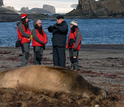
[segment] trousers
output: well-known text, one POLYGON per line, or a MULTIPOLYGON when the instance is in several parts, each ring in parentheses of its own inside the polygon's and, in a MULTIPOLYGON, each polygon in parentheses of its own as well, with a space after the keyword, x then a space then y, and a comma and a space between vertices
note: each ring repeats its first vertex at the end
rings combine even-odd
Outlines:
POLYGON ((34 65, 41 65, 42 58, 43 54, 43 46, 35 46, 33 47, 34 51, 34 65))
POLYGON ((60 66, 65 68, 66 55, 65 54, 65 47, 55 46, 53 46, 53 62, 54 66, 60 66))
POLYGON ((31 43, 23 43, 22 46, 22 59, 21 66, 27 66, 27 64, 29 56, 30 44, 31 43))
POLYGON ((73 67, 73 70, 78 70, 79 69, 78 60, 78 55, 79 51, 78 50, 70 49, 69 50, 70 59, 71 63, 71 67, 73 67), (76 58, 74 58, 75 55, 76 58))

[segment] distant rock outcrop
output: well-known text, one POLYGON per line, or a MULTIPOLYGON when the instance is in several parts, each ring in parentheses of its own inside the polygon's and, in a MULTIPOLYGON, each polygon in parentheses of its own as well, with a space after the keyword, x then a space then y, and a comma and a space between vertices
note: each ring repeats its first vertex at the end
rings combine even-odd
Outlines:
POLYGON ((52 13, 52 14, 57 13, 55 11, 55 7, 50 5, 43 5, 43 9, 48 11, 52 13))
POLYGON ((118 15, 124 16, 124 0, 101 0, 97 1, 93 0, 79 0, 79 1, 78 5, 76 9, 68 13, 67 15, 77 15, 81 16, 79 15, 90 17, 100 17, 105 16, 103 17, 107 16, 106 17, 112 16, 113 17, 120 16, 118 15))
POLYGON ((32 8, 32 9, 28 11, 31 13, 37 13, 40 14, 38 13, 44 14, 45 13, 50 14, 51 12, 43 9, 41 8, 32 8))
POLYGON ((15 11, 6 7, 0 6, 0 22, 5 22, 16 21, 20 19, 20 18, 19 14, 15 11))
POLYGON ((76 8, 77 6, 77 4, 72 4, 71 6, 72 8, 76 8))
POLYGON ((43 8, 33 8, 29 10, 29 8, 27 7, 22 7, 20 12, 19 10, 20 13, 25 13, 29 14, 33 13, 40 14, 54 14, 55 12, 55 8, 53 6, 47 5, 43 5, 43 8))
POLYGON ((41 14, 48 13, 46 14, 52 13, 48 11, 41 8, 33 8, 29 10, 28 7, 23 7, 22 6, 21 11, 18 12, 23 13, 30 14, 34 13, 37 14, 41 14))
POLYGON ((3 0, 0 0, 0 22, 5 22, 16 21, 20 19, 20 17, 18 13, 18 11, 16 11, 13 7, 9 6, 5 6, 7 7, 3 6, 3 0))
POLYGON ((0 6, 4 5, 3 4, 3 0, 0 0, 0 6))
POLYGON ((29 8, 27 7, 22 7, 21 10, 21 12, 26 13, 30 12, 29 11, 29 8))

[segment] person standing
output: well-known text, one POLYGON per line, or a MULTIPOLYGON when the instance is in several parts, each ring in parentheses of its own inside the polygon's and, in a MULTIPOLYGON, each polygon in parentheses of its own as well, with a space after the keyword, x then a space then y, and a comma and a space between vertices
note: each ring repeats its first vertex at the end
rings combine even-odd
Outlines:
POLYGON ((81 33, 78 27, 78 24, 76 20, 73 20, 71 23, 71 27, 70 25, 71 29, 68 39, 66 48, 69 48, 69 52, 71 64, 71 70, 78 71, 79 68, 78 63, 78 56, 81 44, 81 37, 82 39, 81 33))
POLYGON ((54 66, 58 66, 65 67, 66 55, 65 56, 66 41, 68 30, 68 26, 66 22, 65 20, 64 22, 64 16, 60 15, 59 15, 55 18, 57 18, 57 23, 52 26, 50 26, 48 27, 48 31, 52 33, 53 35, 52 39, 53 51, 53 60, 54 66))
POLYGON ((34 28, 32 32, 33 37, 32 41, 33 40, 32 44, 34 51, 34 65, 41 65, 41 62, 44 48, 47 43, 47 36, 43 29, 43 27, 41 25, 42 21, 41 23, 41 20, 39 20, 35 19, 33 22, 34 28))
POLYGON ((28 59, 29 55, 30 44, 31 38, 31 32, 29 28, 28 20, 27 13, 26 15, 25 13, 21 15, 21 21, 18 26, 17 29, 18 36, 20 41, 21 41, 22 47, 22 59, 21 66, 26 66, 27 64, 28 59))

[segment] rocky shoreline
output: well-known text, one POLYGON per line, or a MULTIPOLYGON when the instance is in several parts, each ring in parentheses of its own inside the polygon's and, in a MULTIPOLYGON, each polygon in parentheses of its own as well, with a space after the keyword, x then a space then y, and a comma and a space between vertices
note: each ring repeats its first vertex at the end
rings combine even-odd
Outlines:
MULTIPOLYGON (((84 16, 80 15, 82 16, 78 16, 72 15, 73 16, 65 15, 64 14, 65 19, 97 19, 95 18, 100 19, 119 19, 124 18, 124 16, 115 16, 117 17, 109 16, 96 16, 98 17, 90 16, 84 16)), ((0 22, 12 22, 19 21, 21 16, 22 15, 12 14, 0 14, 0 22)), ((37 18, 43 20, 56 20, 56 14, 52 16, 50 16, 47 14, 28 14, 29 19, 36 19, 37 18)))

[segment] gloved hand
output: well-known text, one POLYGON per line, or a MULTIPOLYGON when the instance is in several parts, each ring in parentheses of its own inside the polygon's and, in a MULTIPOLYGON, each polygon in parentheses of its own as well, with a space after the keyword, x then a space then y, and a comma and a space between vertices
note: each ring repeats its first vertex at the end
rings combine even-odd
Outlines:
POLYGON ((52 28, 51 24, 48 28, 48 31, 51 32, 52 32, 52 28))
POLYGON ((52 27, 55 29, 57 29, 58 28, 56 24, 52 27))
POLYGON ((52 26, 51 25, 47 28, 50 29, 51 29, 52 26))
POLYGON ((33 35, 30 35, 29 40, 30 41, 33 37, 33 35))
POLYGON ((30 38, 33 38, 33 35, 30 35, 30 38))

